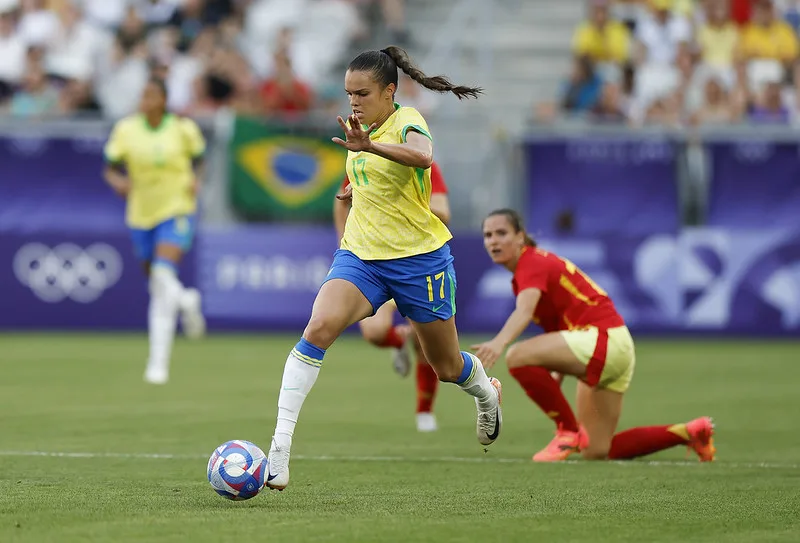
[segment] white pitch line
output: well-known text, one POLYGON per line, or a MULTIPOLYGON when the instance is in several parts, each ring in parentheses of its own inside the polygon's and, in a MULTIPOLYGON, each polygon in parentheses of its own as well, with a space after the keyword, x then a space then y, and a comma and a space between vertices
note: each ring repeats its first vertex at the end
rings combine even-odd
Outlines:
MULTIPOLYGON (((372 462, 417 463, 489 463, 533 464, 529 459, 494 457, 459 457, 445 456, 441 457, 387 456, 363 456, 293 455, 292 459, 306 461, 372 462)), ((208 456, 196 454, 140 453, 88 452, 26 451, 0 450, 0 456, 19 457, 85 458, 147 459, 161 460, 206 460, 208 456)), ((640 466, 667 467, 694 467, 704 465, 696 461, 683 461, 655 460, 653 461, 615 461, 605 462, 609 465, 631 467, 640 466)), ((722 462, 716 464, 723 467, 737 469, 780 469, 795 470, 800 469, 800 464, 792 463, 750 462, 722 462)), ((569 465, 588 464, 584 461, 572 460, 560 463, 569 465)))

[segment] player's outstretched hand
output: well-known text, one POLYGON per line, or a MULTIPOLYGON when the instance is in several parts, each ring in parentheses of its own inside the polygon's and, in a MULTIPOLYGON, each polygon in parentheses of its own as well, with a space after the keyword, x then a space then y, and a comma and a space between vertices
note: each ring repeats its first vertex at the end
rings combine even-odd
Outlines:
POLYGON ((365 130, 364 129, 355 114, 348 116, 349 126, 341 116, 337 117, 337 121, 342 128, 346 136, 346 140, 336 137, 332 138, 333 142, 344 147, 352 152, 367 151, 373 146, 368 134, 378 125, 374 123, 365 130))
POLYGON ((338 200, 345 201, 352 200, 352 184, 348 184, 345 188, 342 193, 337 194, 336 197, 338 200))
POLYGON ((130 191, 130 183, 127 181, 120 181, 111 185, 115 193, 123 199, 127 199, 128 195, 130 191))
POLYGON ((475 353, 475 355, 479 358, 486 369, 491 369, 502 354, 503 346, 492 341, 487 342, 471 346, 471 348, 475 353))

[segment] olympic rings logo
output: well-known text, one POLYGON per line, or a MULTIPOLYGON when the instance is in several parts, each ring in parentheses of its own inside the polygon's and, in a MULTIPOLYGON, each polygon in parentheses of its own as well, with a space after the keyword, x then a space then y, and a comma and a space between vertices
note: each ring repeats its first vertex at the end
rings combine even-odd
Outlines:
POLYGON ((20 283, 31 289, 38 298, 47 303, 57 303, 67 299, 82 303, 90 303, 96 300, 120 279, 123 268, 122 257, 116 249, 104 243, 95 243, 84 249, 72 243, 64 243, 52 248, 40 243, 30 243, 21 247, 14 256, 13 265, 14 273, 20 283))

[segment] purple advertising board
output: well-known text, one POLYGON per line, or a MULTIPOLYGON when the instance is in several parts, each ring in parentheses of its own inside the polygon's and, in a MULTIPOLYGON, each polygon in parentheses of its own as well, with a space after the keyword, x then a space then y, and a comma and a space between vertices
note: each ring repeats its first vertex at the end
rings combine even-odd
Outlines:
POLYGON ((793 227, 800 228, 800 146, 796 143, 777 143, 766 141, 742 141, 737 142, 712 143, 707 146, 710 159, 710 183, 709 204, 707 224, 711 226, 735 228, 793 227))
POLYGON ((560 140, 533 140, 524 143, 527 202, 525 211, 529 228, 539 235, 548 236, 563 233, 580 236, 643 235, 661 232, 677 232, 679 227, 678 189, 676 181, 677 143, 664 138, 652 137, 634 140, 614 138, 583 137, 560 140))
POLYGON ((0 299, 0 329, 116 329, 145 328, 148 301, 147 284, 141 269, 132 254, 130 241, 126 231, 118 229, 115 233, 42 231, 0 231, 0 284, 2 288, 0 299))
MULTIPOLYGON (((800 330, 800 232, 791 230, 759 230, 687 229, 680 233, 643 236, 542 240, 542 246, 571 259, 607 290, 634 333, 730 333, 750 335, 796 335, 800 330)), ((199 284, 205 295, 205 308, 211 327, 301 331, 307 322, 316 292, 326 275, 334 247, 333 233, 327 228, 268 227, 204 231, 198 253, 199 284)), ((496 333, 514 307, 509 272, 493 264, 483 250, 481 236, 474 234, 460 235, 450 242, 458 278, 457 303, 457 323, 461 332, 496 333)))

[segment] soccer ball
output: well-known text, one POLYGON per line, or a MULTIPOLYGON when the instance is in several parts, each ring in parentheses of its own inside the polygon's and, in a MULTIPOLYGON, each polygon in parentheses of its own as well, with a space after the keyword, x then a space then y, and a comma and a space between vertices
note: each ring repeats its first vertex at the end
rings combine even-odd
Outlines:
POLYGON ((267 458, 263 451, 253 443, 243 440, 233 440, 222 444, 214 450, 208 462, 207 471, 208 479, 213 489, 220 495, 231 500, 247 500, 257 495, 264 486, 268 463, 267 458))

